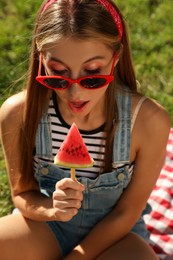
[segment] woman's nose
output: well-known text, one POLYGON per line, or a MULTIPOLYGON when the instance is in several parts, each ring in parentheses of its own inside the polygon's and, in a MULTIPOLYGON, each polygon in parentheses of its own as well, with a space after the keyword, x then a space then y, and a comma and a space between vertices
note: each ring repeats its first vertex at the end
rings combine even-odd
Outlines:
POLYGON ((82 90, 82 88, 79 83, 73 83, 70 87, 69 89, 70 93, 72 96, 76 96, 80 95, 80 94, 82 90))

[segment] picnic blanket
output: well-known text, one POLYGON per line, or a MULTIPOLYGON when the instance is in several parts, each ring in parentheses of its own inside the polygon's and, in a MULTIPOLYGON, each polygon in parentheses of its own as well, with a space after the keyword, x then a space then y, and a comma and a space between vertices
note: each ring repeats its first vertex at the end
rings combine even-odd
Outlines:
POLYGON ((152 192, 148 201, 152 208, 152 212, 144 217, 147 227, 151 234, 150 239, 150 244, 159 257, 160 259, 169 260, 173 259, 173 129, 171 129, 167 146, 166 158, 165 163, 162 169, 159 177, 153 191, 152 192))

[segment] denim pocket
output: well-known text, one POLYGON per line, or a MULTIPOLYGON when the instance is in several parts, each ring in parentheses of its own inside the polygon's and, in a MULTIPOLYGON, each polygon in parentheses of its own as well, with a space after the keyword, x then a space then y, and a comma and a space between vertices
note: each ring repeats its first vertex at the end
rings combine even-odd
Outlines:
POLYGON ((47 196, 51 197, 53 192, 55 191, 55 186, 57 182, 66 177, 69 177, 70 175, 59 168, 55 165, 54 164, 50 164, 43 162, 39 164, 37 171, 35 174, 35 177, 39 184, 40 189, 42 193, 46 194, 47 196))
POLYGON ((110 209, 115 206, 115 205, 119 199, 124 190, 127 186, 130 180, 130 176, 129 176, 127 171, 123 168, 113 172, 104 174, 99 176, 97 181, 94 182, 96 183, 92 185, 91 181, 89 181, 88 186, 88 190, 85 191, 88 192, 88 207, 91 208, 98 210, 105 210, 103 211, 110 209))

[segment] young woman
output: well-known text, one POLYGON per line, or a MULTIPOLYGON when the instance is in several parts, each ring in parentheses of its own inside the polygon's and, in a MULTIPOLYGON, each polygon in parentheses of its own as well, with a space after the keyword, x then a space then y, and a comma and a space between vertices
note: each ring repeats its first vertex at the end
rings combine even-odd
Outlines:
POLYGON ((64 259, 68 260, 77 259, 113 259, 124 260, 128 259, 153 260, 158 258, 148 245, 148 234, 142 216, 148 209, 147 200, 157 179, 164 161, 165 151, 170 125, 168 116, 164 109, 155 102, 138 94, 125 21, 113 2, 105 0, 53 0, 44 2, 38 13, 34 34, 26 90, 8 99, 3 105, 0 112, 1 124, 1 135, 10 182, 13 201, 19 213, 0 218, 0 255, 2 260, 13 259, 30 259, 43 260, 64 259), (54 157, 73 122, 77 125, 95 162, 94 167, 87 169, 78 169, 77 174, 78 181, 74 181, 70 178, 69 169, 59 168, 53 164, 54 157))

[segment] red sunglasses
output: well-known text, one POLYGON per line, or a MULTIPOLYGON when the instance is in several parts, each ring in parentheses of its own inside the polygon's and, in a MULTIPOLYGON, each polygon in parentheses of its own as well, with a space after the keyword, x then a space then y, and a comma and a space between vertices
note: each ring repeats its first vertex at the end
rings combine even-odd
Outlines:
POLYGON ((37 81, 43 85, 51 89, 56 89, 61 90, 65 89, 70 88, 72 84, 77 83, 82 87, 88 89, 96 89, 101 88, 107 85, 111 82, 113 81, 114 77, 113 75, 114 67, 116 60, 116 54, 114 54, 113 59, 113 61, 111 71, 109 75, 101 75, 87 76, 81 77, 77 79, 71 79, 66 77, 60 76, 41 76, 42 62, 42 55, 40 55, 39 67, 38 71, 38 75, 36 78, 37 81))

